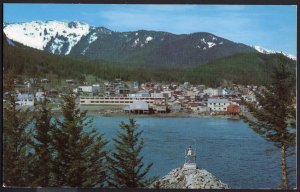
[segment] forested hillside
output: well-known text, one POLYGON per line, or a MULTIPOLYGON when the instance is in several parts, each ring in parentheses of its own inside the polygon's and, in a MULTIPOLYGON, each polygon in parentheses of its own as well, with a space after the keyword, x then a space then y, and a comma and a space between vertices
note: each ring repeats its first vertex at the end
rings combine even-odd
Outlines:
MULTIPOLYGON (((270 81, 269 72, 278 60, 279 54, 273 54, 267 55, 259 53, 242 53, 227 57, 205 64, 200 64, 195 67, 185 68, 165 67, 161 68, 157 67, 145 67, 132 65, 131 63, 114 63, 101 60, 92 60, 85 57, 77 57, 71 56, 55 55, 14 43, 14 46, 4 41, 3 60, 4 72, 10 69, 14 71, 16 75, 24 77, 54 78, 61 79, 71 78, 78 79, 85 75, 93 75, 100 79, 107 80, 112 80, 116 78, 121 78, 124 80, 141 81, 139 82, 152 81, 179 82, 188 81, 192 83, 203 84, 217 86, 225 80, 233 83, 248 84, 261 84, 270 81)), ((295 72, 296 62, 290 59, 286 58, 286 60, 295 72)))

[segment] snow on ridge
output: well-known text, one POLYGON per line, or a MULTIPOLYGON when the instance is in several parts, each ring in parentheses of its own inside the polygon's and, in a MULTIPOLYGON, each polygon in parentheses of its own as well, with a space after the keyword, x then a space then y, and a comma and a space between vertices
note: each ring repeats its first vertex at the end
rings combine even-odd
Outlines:
POLYGON ((149 36, 148 36, 145 41, 146 44, 152 40, 153 40, 153 37, 149 36))
POLYGON ((89 44, 90 44, 98 39, 98 36, 96 36, 96 33, 93 33, 89 38, 89 44))
POLYGON ((134 47, 138 44, 139 40, 139 38, 137 38, 134 42, 132 46, 134 47))
POLYGON ((205 39, 203 38, 202 37, 201 42, 206 43, 205 39))
POLYGON ((83 55, 85 55, 86 52, 89 48, 90 44, 97 40, 98 38, 97 33, 93 32, 95 33, 91 34, 88 40, 89 45, 80 53, 83 55))
POLYGON ((208 48, 211 48, 216 45, 215 43, 211 42, 207 42, 208 46, 208 48))
POLYGON ((61 54, 61 50, 62 52, 61 48, 63 47, 63 41, 59 39, 55 39, 50 47, 51 50, 51 54, 52 52, 53 54, 58 52, 58 54, 61 54))
POLYGON ((297 60, 297 59, 294 55, 278 51, 271 50, 261 47, 262 46, 252 45, 254 46, 250 46, 259 52, 265 54, 272 54, 281 53, 285 56, 293 60, 297 60))
POLYGON ((55 45, 51 46, 50 47, 52 53, 57 52, 62 53, 61 49, 65 43, 69 43, 68 50, 63 54, 69 54, 73 46, 77 44, 82 37, 83 36, 88 34, 90 30, 90 26, 88 24, 76 21, 67 23, 68 22, 57 21, 48 21, 44 22, 40 21, 35 21, 20 23, 8 24, 3 30, 5 34, 8 38, 27 46, 41 50, 44 50, 49 41, 54 37, 61 36, 67 39, 64 41, 60 39, 55 42, 55 45))

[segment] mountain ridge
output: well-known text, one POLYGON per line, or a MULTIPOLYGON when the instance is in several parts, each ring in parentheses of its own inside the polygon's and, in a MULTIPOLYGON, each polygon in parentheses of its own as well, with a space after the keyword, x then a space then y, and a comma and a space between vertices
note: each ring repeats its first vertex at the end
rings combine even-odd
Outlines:
POLYGON ((204 63, 226 56, 241 52, 251 52, 256 51, 252 48, 243 44, 233 42, 206 32, 200 32, 189 34, 182 34, 178 35, 169 32, 140 30, 128 32, 119 32, 113 31, 104 27, 100 27, 90 26, 89 24, 77 21, 67 22, 52 20, 47 22, 40 21, 22 22, 10 24, 6 23, 4 28, 4 32, 7 38, 27 46, 55 54, 70 55, 78 56, 83 55, 93 59, 103 59, 115 62, 124 62, 140 64, 146 66, 157 66, 164 65, 184 66, 182 67, 191 66, 200 63, 204 63))
MULTIPOLYGON (((255 52, 261 52, 265 54, 269 54, 269 52, 263 52, 257 47, 231 41, 208 32, 198 32, 187 34, 174 34, 169 32, 148 30, 141 30, 125 32, 117 32, 104 27, 95 27, 83 22, 77 21, 66 22, 54 20, 48 21, 36 21, 13 23, 4 23, 4 33, 9 39, 27 46, 48 52, 54 54, 62 55, 83 56, 92 59, 102 59, 110 62, 123 63, 147 67, 162 67, 166 66, 177 67, 185 67, 194 66, 211 62, 217 59, 233 55, 238 53, 255 52)), ((294 59, 296 57, 291 57, 286 53, 287 57, 294 59)))

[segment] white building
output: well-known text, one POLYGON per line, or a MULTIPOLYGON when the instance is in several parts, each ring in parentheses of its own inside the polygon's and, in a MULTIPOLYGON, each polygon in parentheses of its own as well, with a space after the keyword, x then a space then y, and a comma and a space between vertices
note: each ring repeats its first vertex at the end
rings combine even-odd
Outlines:
POLYGON ((137 98, 146 97, 150 97, 150 94, 147 92, 138 92, 140 93, 128 94, 127 93, 127 97, 132 98, 137 98))
POLYGON ((207 88, 209 89, 205 89, 204 88, 203 93, 209 95, 209 97, 216 96, 220 95, 219 94, 219 93, 218 89, 217 89, 207 88))
POLYGON ((231 103, 226 99, 208 99, 207 104, 207 106, 211 109, 209 110, 216 111, 227 111, 227 106, 231 103))
POLYGON ((159 97, 157 98, 164 97, 163 93, 151 93, 151 97, 154 98, 156 98, 159 97))
POLYGON ((24 106, 34 106, 34 95, 32 94, 18 94, 17 97, 17 102, 16 100, 17 105, 24 106))
POLYGON ((45 99, 45 92, 36 92, 35 97, 37 101, 40 101, 45 99))
POLYGON ((134 102, 134 101, 139 100, 144 101, 150 104, 153 104, 158 101, 163 101, 164 99, 165 98, 160 98, 142 97, 137 98, 131 97, 80 97, 80 104, 83 105, 127 105, 134 102))
POLYGON ((92 93, 93 91, 93 86, 80 86, 72 91, 75 93, 80 93, 78 92, 87 93, 92 93))
POLYGON ((173 94, 173 91, 169 91, 166 90, 161 92, 163 95, 163 97, 171 98, 173 94))
POLYGON ((210 108, 206 106, 198 106, 196 111, 200 113, 205 112, 211 111, 210 110, 210 108))
POLYGON ((255 95, 242 95, 242 98, 247 102, 256 102, 256 98, 255 95))

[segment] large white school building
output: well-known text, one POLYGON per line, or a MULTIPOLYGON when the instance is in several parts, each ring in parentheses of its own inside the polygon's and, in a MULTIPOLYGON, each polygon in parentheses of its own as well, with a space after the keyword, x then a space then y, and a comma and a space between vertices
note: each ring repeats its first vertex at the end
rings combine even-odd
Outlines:
POLYGON ((147 97, 80 97, 80 104, 83 105, 127 105, 131 103, 133 103, 133 101, 140 100, 147 102, 149 104, 155 104, 155 102, 161 101, 165 99, 166 98, 161 97, 157 98, 147 97))

